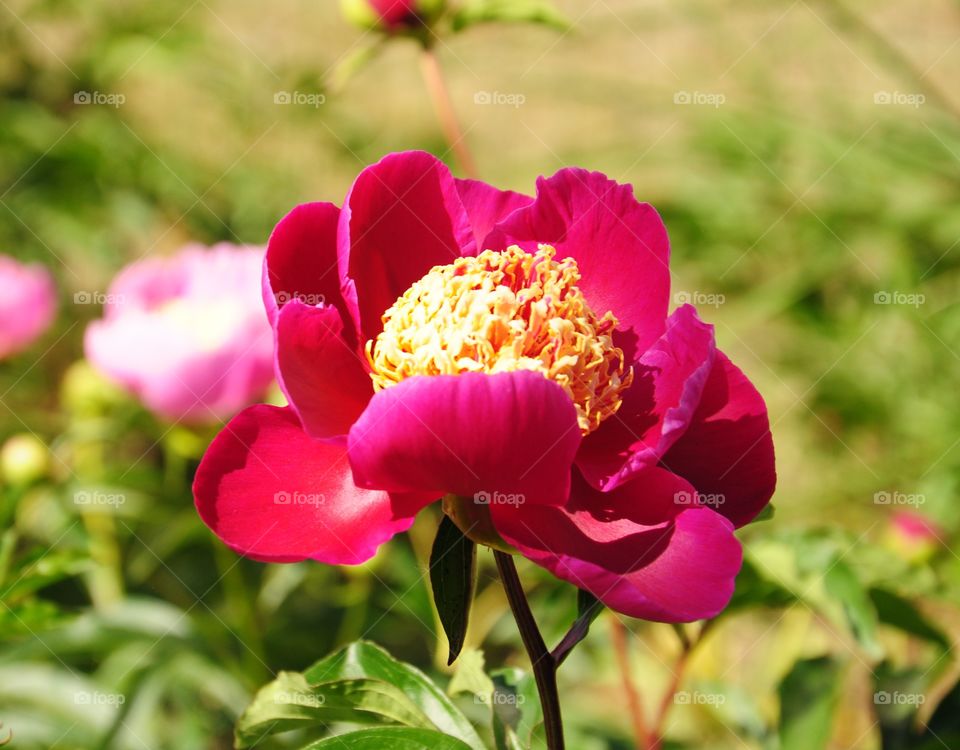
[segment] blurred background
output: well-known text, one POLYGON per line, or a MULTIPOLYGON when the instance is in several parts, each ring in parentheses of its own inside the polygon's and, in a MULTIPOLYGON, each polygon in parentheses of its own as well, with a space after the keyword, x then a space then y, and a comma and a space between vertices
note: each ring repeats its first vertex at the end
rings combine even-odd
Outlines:
MULTIPOLYGON (((960 90, 960 6, 955 1, 831 0, 556 0, 568 24, 479 24, 436 44, 454 104, 483 180, 528 193, 537 177, 571 164, 603 171, 658 208, 672 237, 675 304, 692 301, 767 400, 778 454, 776 515, 743 531, 748 557, 733 606, 687 649, 672 627, 602 616, 559 674, 571 745, 579 750, 634 747, 633 727, 621 684, 628 672, 649 720, 675 679, 678 693, 664 708, 668 748, 959 748, 960 561, 954 546, 960 466, 960 90)), ((359 169, 390 151, 422 147, 446 159, 456 171, 421 78, 416 43, 350 27, 333 2, 0 0, 0 253, 44 265, 56 279, 60 306, 54 326, 29 349, 0 363, 0 522, 0 742, 12 728, 14 748, 228 748, 233 724, 256 689, 280 669, 302 669, 344 642, 368 637, 447 684, 450 676, 423 572, 437 518, 426 517, 359 569, 266 565, 239 559, 216 541, 196 516, 190 493, 191 472, 216 428, 187 427, 155 417, 83 361, 83 333, 119 268, 141 258, 168 254, 191 242, 264 244, 276 222, 297 202, 341 199, 359 169), (123 501, 86 504, 76 499, 94 492, 123 501)), ((528 666, 486 553, 468 645, 492 665, 528 666)), ((523 564, 521 571, 550 641, 561 636, 576 611, 574 590, 523 564)), ((467 688, 457 698, 475 712, 467 688)), ((286 747, 282 736, 257 747, 286 747)))

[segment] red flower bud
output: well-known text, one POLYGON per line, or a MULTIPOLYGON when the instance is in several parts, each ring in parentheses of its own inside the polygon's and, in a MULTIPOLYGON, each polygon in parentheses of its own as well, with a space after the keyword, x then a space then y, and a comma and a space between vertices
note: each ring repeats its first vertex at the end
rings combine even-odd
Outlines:
POLYGON ((364 28, 379 29, 392 32, 420 27, 436 18, 444 9, 444 0, 342 0, 342 9, 347 20, 364 28))

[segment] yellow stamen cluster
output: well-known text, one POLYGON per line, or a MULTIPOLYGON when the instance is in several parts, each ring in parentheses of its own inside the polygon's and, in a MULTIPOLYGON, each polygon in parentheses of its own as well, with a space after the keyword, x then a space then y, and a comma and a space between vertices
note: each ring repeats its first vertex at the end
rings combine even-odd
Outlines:
POLYGON ((573 400, 582 432, 587 435, 620 407, 622 393, 632 383, 633 370, 625 366, 623 351, 614 345, 611 335, 618 322, 610 311, 598 318, 586 302, 577 284, 581 277, 574 259, 555 260, 555 248, 542 244, 533 255, 514 245, 503 252, 485 251, 475 257, 461 258, 448 265, 436 266, 410 287, 383 316, 383 331, 365 346, 375 388, 381 390, 414 375, 459 374, 467 372, 497 373, 521 370, 538 371, 561 386, 573 400))

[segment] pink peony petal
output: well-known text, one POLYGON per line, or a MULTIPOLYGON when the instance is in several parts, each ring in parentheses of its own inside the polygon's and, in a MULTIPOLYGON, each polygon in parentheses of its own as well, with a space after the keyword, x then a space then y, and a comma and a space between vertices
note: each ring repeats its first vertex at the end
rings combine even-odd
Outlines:
POLYGON ((686 429, 699 402, 713 362, 715 349, 713 327, 702 322, 691 305, 685 305, 674 312, 668 320, 666 333, 634 363, 634 381, 619 410, 584 440, 577 457, 578 465, 590 483, 599 489, 609 490, 619 486, 635 475, 655 465, 686 429))
POLYGON ((742 553, 730 522, 710 509, 695 506, 695 491, 686 481, 660 468, 652 468, 617 490, 605 493, 593 489, 583 480, 575 477, 570 501, 566 507, 503 504, 491 506, 494 524, 502 537, 525 556, 565 580, 594 594, 613 610, 635 617, 662 622, 686 622, 715 616, 725 607, 733 593, 735 577, 741 565, 742 553))
POLYGON ((718 352, 699 405, 686 432, 663 457, 662 465, 689 480, 702 495, 712 496, 711 505, 739 527, 749 522, 767 505, 775 489, 776 479, 774 449, 766 406, 762 397, 742 372, 722 353, 718 352))
POLYGON ((381 316, 408 288, 435 265, 449 264, 462 254, 473 254, 475 246, 472 230, 452 176, 444 164, 425 152, 412 151, 389 155, 361 172, 348 194, 340 217, 339 234, 340 271, 343 294, 355 315, 355 321, 364 341, 375 337, 382 329, 381 316))
POLYGON ((344 338, 341 316, 334 307, 312 307, 293 300, 280 310, 277 322, 277 370, 279 383, 291 406, 299 416, 305 431, 313 438, 346 437, 352 424, 360 415, 373 394, 372 383, 360 357, 344 338))
POLYGON ((570 466, 581 438, 572 401, 560 387, 537 372, 521 371, 489 375, 476 373, 411 377, 376 394, 349 434, 348 451, 358 486, 405 492, 433 491, 438 497, 447 492, 469 497, 481 493, 523 496, 527 502, 563 504, 569 489, 570 466))
POLYGON ((379 545, 410 526, 416 513, 431 498, 392 497, 386 493, 359 489, 353 482, 344 447, 310 439, 302 430, 294 413, 289 409, 260 405, 251 407, 236 416, 210 446, 197 471, 194 486, 195 503, 203 520, 228 546, 239 553, 261 561, 290 562, 311 558, 331 564, 358 564, 373 556, 379 545))
POLYGON ((537 197, 532 204, 511 214, 489 235, 486 244, 497 251, 516 243, 529 250, 539 242, 556 246, 559 258, 570 256, 577 260, 582 276, 580 286, 594 311, 599 315, 612 311, 619 321, 617 344, 622 347, 629 362, 648 348, 662 333, 667 314, 670 282, 669 267, 669 241, 663 223, 652 205, 636 201, 631 186, 619 184, 598 173, 568 167, 550 178, 540 178, 537 183, 537 197))
MULTIPOLYGON (((340 292, 340 282, 337 264, 337 231, 340 211, 334 204, 318 202, 298 205, 277 225, 270 237, 264 265, 262 289, 265 308, 271 322, 275 323, 278 310, 286 303, 295 300, 311 305, 324 304, 338 307, 349 327, 352 317, 340 292)), ((352 325, 347 333, 353 337, 352 325)))
POLYGON ((467 212, 474 233, 477 253, 487 249, 486 238, 496 225, 505 219, 514 211, 532 203, 534 198, 511 191, 502 191, 478 180, 456 179, 456 183, 459 193, 467 212))

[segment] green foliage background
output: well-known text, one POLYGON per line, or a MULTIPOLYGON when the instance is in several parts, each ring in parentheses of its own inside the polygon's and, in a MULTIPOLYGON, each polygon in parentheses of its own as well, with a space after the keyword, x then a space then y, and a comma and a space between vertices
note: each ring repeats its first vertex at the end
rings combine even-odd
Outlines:
MULTIPOLYGON (((826 2, 565 0, 557 3, 571 27, 478 25, 437 45, 461 119, 485 180, 529 193, 536 177, 570 164, 597 169, 627 183, 662 212, 672 238, 675 291, 695 297, 723 346, 768 399, 778 455, 777 516, 744 531, 748 562, 734 603, 691 656, 679 688, 693 699, 673 705, 666 721, 671 746, 725 748, 960 748, 958 665, 953 646, 960 631, 957 485, 960 478, 960 306, 960 168, 960 8, 956 3, 826 2), (941 528, 929 554, 910 556, 895 541, 889 521, 905 495, 941 528), (923 697, 922 705, 884 705, 876 691, 923 697), (883 294, 924 296, 922 304, 877 304, 883 294), (520 105, 482 104, 483 92, 510 95, 520 105), (894 503, 876 503, 877 492, 893 493, 894 503)), ((0 252, 43 262, 56 274, 62 297, 57 326, 32 350, 0 366, 0 438, 30 432, 51 449, 48 469, 27 481, 5 478, 0 509, 0 718, 18 748, 230 748, 233 724, 256 690, 279 670, 300 670, 354 638, 370 639, 446 682, 444 651, 423 572, 437 518, 427 516, 370 563, 355 569, 262 565, 238 559, 213 540, 193 511, 188 482, 208 435, 157 422, 79 363, 84 325, 99 309, 74 302, 75 293, 103 291, 123 263, 195 240, 264 243, 276 221, 299 201, 340 200, 358 169, 389 151, 416 147, 447 155, 418 73, 416 45, 397 39, 348 79, 347 67, 374 38, 347 27, 330 2, 7 0, 0 4, 0 252), (122 493, 127 501, 114 509, 83 509, 72 498, 92 489, 122 493), (326 96, 320 106, 274 104, 280 91, 326 96), (76 103, 78 91, 124 97, 120 105, 76 103)), ((574 748, 632 747, 606 614, 561 671, 561 689, 574 748)), ((467 643, 492 665, 526 665, 488 557, 482 554, 478 601, 467 643)), ((630 621, 632 670, 650 714, 667 688, 681 646, 672 628, 630 621)), ((525 565, 535 609, 555 641, 575 615, 576 593, 525 565)), ((457 700, 480 722, 484 714, 465 690, 457 700)))

